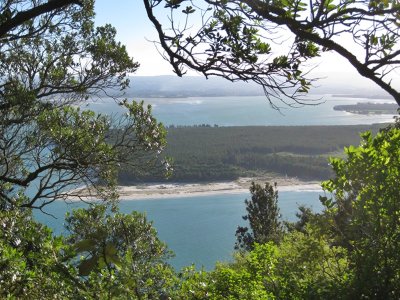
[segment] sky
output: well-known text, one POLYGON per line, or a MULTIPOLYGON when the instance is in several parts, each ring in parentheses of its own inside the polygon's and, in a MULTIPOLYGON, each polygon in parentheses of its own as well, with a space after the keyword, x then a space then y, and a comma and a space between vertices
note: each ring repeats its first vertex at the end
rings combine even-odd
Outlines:
POLYGON ((128 52, 135 60, 139 62, 141 66, 136 74, 144 76, 153 75, 173 75, 172 68, 167 61, 165 61, 157 51, 155 45, 149 41, 156 40, 156 31, 153 27, 151 22, 148 20, 142 0, 96 0, 95 10, 96 14, 95 23, 99 26, 108 23, 112 24, 117 30, 117 40, 124 44, 127 48, 128 52))
MULTIPOLYGON (((95 10, 96 14, 95 21, 98 26, 108 23, 112 24, 117 30, 117 39, 127 47, 128 52, 134 59, 140 63, 140 69, 134 74, 141 76, 173 75, 172 68, 167 61, 165 61, 157 51, 155 45, 151 42, 157 39, 156 31, 153 27, 152 23, 148 20, 142 0, 117 0, 113 1, 107 0, 96 0, 95 10)), ((347 76, 357 81, 366 82, 370 82, 362 78, 347 61, 336 54, 332 53, 324 53, 322 57, 315 63, 316 67, 314 72, 320 77, 325 77, 325 81, 333 81, 344 73, 347 76)), ((188 73, 192 76, 196 73, 188 73)))

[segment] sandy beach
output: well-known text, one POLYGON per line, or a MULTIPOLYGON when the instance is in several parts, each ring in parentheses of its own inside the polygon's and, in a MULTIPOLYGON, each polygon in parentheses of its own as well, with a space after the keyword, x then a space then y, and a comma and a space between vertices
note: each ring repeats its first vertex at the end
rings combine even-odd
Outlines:
MULTIPOLYGON (((262 184, 266 182, 276 182, 278 191, 321 191, 320 182, 316 181, 302 181, 295 178, 240 178, 235 181, 204 183, 171 183, 149 184, 138 184, 134 186, 118 186, 118 191, 121 200, 137 200, 157 198, 172 198, 194 196, 204 196, 218 194, 224 194, 247 193, 252 181, 262 184)), ((82 188, 74 191, 74 194, 78 193, 81 197, 90 198, 90 194, 87 189, 82 188)))

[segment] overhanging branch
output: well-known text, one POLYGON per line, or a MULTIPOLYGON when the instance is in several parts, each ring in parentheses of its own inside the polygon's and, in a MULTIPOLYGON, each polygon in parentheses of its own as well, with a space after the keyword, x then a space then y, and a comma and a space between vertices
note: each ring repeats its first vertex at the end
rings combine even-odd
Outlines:
POLYGON ((71 5, 75 4, 76 5, 83 6, 82 0, 50 0, 44 4, 37 6, 25 11, 19 12, 13 17, 0 24, 0 37, 2 37, 15 28, 21 25, 27 21, 31 20, 43 14, 71 5))

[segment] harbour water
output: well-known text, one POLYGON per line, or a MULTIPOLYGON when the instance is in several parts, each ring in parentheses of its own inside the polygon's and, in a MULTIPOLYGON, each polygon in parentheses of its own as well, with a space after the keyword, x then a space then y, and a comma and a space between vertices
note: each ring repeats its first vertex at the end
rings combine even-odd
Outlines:
MULTIPOLYGON (((288 107, 282 107, 279 111, 271 107, 266 98, 262 96, 234 97, 203 97, 181 98, 159 98, 143 99, 147 104, 151 104, 153 113, 156 118, 165 125, 194 125, 205 124, 223 126, 296 126, 319 125, 352 125, 390 122, 394 119, 392 115, 365 115, 348 113, 343 111, 337 111, 332 108, 336 105, 352 104, 370 102, 377 102, 382 103, 391 101, 380 99, 375 100, 363 98, 356 98, 336 97, 329 95, 317 95, 314 97, 316 105, 308 105, 296 108, 288 107)), ((101 99, 86 106, 87 108, 107 114, 111 112, 119 113, 124 111, 111 99, 101 99)), ((134 99, 137 101, 141 99, 134 99)))
MULTIPOLYGON (((247 225, 241 218, 246 212, 244 201, 250 194, 222 194, 190 197, 136 200, 129 200, 121 201, 120 208, 122 212, 129 213, 134 210, 147 213, 148 220, 153 221, 160 238, 174 251, 175 256, 170 262, 178 270, 185 266, 195 264, 197 268, 203 267, 208 270, 212 269, 217 261, 229 261, 234 248, 235 238, 235 232, 238 225, 247 225)), ((318 195, 322 192, 314 191, 286 191, 279 193, 279 205, 282 219, 292 221, 296 219, 295 214, 299 205, 304 205, 312 207, 314 211, 321 211, 322 207, 318 195)), ((36 212, 37 219, 53 228, 55 234, 66 234, 63 228, 63 221, 65 212, 84 205, 78 202, 67 205, 62 201, 50 204, 45 211, 55 217, 36 212)))

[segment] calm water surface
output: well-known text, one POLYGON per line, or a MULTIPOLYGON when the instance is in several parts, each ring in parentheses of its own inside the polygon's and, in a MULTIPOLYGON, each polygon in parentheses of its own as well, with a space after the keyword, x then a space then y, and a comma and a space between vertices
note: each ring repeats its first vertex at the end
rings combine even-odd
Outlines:
MULTIPOLYGON (((171 260, 171 264, 177 269, 187 266, 193 263, 198 267, 204 266, 208 270, 212 269, 216 261, 226 261, 230 260, 235 241, 235 231, 237 226, 245 224, 241 217, 245 212, 244 199, 250 196, 247 194, 225 194, 221 195, 158 199, 152 199, 128 201, 121 201, 120 208, 122 212, 128 213, 134 210, 145 212, 150 220, 152 220, 161 240, 165 241, 171 249, 175 252, 176 256, 171 260)), ((279 192, 279 204, 283 219, 294 220, 298 205, 303 204, 310 206, 316 211, 320 211, 322 207, 318 199, 319 192, 314 191, 279 192)), ((65 212, 83 205, 78 203, 68 205, 63 202, 58 202, 48 206, 47 212, 53 214, 57 219, 41 214, 37 214, 36 218, 50 226, 56 234, 64 234, 63 223, 65 212)))

